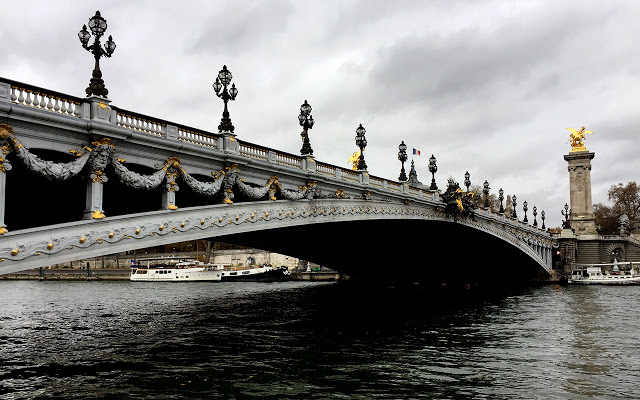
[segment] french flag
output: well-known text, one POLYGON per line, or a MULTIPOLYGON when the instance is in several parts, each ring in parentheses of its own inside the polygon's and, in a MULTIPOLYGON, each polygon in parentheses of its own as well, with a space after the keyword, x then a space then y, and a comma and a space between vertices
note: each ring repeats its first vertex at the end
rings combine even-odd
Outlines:
POLYGON ((416 155, 420 156, 421 153, 420 150, 418 150, 414 148, 413 149, 413 154, 416 155))

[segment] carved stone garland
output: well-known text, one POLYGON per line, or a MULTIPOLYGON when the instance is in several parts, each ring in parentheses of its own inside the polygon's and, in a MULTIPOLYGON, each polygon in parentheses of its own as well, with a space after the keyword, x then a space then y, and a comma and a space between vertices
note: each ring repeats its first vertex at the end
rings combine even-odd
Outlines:
MULTIPOLYGON (((124 160, 114 158, 115 148, 110 138, 105 138, 83 147, 81 151, 71 150, 69 152, 77 156, 76 160, 65 163, 59 163, 43 160, 24 147, 15 136, 12 127, 6 124, 0 124, 0 142, 2 146, 2 156, 0 156, 0 184, 4 194, 5 173, 12 169, 5 156, 13 150, 29 171, 39 174, 52 181, 65 181, 80 173, 88 163, 90 171, 88 175, 88 188, 90 194, 87 198, 85 218, 104 219, 102 207, 102 185, 109 180, 104 171, 107 166, 111 165, 119 179, 128 186, 140 190, 153 190, 164 182, 166 191, 162 201, 165 208, 176 210, 175 199, 175 192, 179 190, 176 179, 182 176, 182 181, 195 192, 207 196, 220 196, 225 203, 233 204, 234 187, 246 197, 257 200, 267 196, 272 200, 276 200, 276 193, 286 200, 296 200, 331 197, 346 198, 341 188, 332 196, 322 196, 315 181, 308 182, 306 186, 299 186, 297 190, 284 189, 280 184, 278 176, 273 176, 263 185, 247 183, 239 177, 239 168, 237 164, 229 166, 217 173, 213 172, 214 182, 200 182, 180 166, 180 159, 172 156, 162 164, 156 165, 157 171, 146 176, 130 170, 123 164, 124 160)), ((4 221, 4 196, 0 196, 0 236, 6 232, 4 221)), ((365 193, 362 198, 370 199, 370 193, 365 193)))

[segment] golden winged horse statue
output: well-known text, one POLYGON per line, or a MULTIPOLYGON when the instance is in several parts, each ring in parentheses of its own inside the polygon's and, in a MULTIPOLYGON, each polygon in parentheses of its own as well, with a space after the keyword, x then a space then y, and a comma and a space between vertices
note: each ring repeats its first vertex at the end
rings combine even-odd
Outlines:
POLYGON ((352 164, 352 170, 354 170, 354 171, 358 169, 357 166, 360 155, 360 151, 356 151, 358 152, 353 153, 351 157, 349 158, 347 162, 352 164))
POLYGON ((583 151, 588 151, 584 145, 585 134, 593 134, 593 131, 586 131, 584 126, 578 130, 571 128, 565 128, 571 131, 569 141, 571 142, 572 152, 583 151))

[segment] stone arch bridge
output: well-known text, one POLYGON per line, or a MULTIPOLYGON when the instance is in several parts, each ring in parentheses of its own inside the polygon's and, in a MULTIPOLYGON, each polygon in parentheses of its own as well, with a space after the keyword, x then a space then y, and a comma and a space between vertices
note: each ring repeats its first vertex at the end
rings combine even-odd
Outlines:
POLYGON ((300 257, 356 276, 428 279, 449 275, 549 277, 552 273, 551 252, 553 245, 550 235, 542 229, 475 205, 470 216, 451 215, 440 191, 372 176, 365 170, 355 171, 320 162, 310 155, 294 155, 239 140, 234 133, 227 131, 212 133, 114 107, 103 97, 79 98, 0 77, 0 139, 3 153, 0 159, 0 274, 146 247, 202 238, 217 238, 300 257))

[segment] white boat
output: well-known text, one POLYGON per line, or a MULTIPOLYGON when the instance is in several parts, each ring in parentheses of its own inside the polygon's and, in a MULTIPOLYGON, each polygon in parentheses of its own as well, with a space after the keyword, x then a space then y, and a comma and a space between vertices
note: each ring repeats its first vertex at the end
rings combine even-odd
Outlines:
POLYGON ((589 284, 612 285, 629 285, 640 284, 640 276, 635 271, 634 265, 636 268, 639 263, 622 262, 620 263, 589 265, 578 265, 572 272, 568 279, 568 284, 589 284))
POLYGON ((287 267, 274 267, 269 264, 264 264, 260 265, 240 266, 235 267, 228 265, 221 266, 222 268, 222 281, 235 281, 274 282, 285 281, 291 279, 290 272, 287 267))
POLYGON ((249 257, 244 264, 233 265, 227 264, 222 264, 218 266, 222 271, 222 281, 241 281, 264 282, 276 282, 291 280, 291 274, 287 267, 283 266, 279 267, 273 267, 269 262, 269 257, 267 263, 259 264, 258 265, 254 257, 249 257))
POLYGON ((212 264, 208 264, 195 260, 160 259, 162 260, 156 260, 148 261, 146 266, 133 265, 131 269, 130 281, 161 282, 180 282, 203 281, 221 281, 222 273, 220 266, 212 264))

